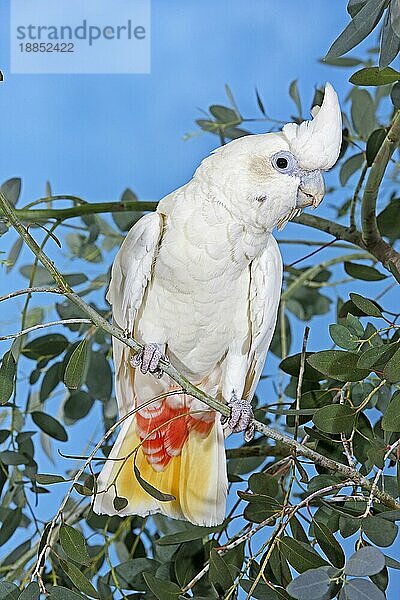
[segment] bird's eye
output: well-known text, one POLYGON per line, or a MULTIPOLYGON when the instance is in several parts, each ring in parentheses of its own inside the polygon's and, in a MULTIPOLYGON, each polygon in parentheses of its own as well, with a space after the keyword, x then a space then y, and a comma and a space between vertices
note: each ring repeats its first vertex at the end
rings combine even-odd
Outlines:
POLYGON ((286 151, 282 151, 277 153, 271 157, 271 162, 273 167, 280 172, 286 174, 291 175, 295 174, 298 170, 298 164, 295 158, 290 152, 286 151))
POLYGON ((288 162, 286 158, 281 157, 277 159, 276 163, 278 168, 283 169, 284 169, 288 166, 288 162))

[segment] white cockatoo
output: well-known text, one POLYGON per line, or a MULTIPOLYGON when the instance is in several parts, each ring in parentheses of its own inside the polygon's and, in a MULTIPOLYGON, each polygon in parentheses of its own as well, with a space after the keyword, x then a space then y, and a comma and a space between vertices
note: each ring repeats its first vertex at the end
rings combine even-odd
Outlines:
POLYGON ((274 227, 281 227, 304 207, 319 205, 325 192, 322 172, 331 168, 338 159, 341 143, 341 113, 336 93, 327 82, 322 106, 313 108, 311 121, 285 124, 281 132, 241 137, 217 149, 202 162, 189 182, 160 201, 156 211, 141 218, 127 235, 114 261, 107 298, 112 306, 114 322, 143 344, 145 350, 133 357, 130 348, 113 338, 116 394, 120 418, 137 409, 123 421, 118 437, 98 478, 94 509, 97 514, 146 515, 157 513, 207 526, 221 523, 225 518, 227 481, 223 423, 217 413, 195 398, 177 391, 180 387, 159 368, 160 357, 165 357, 196 386, 231 406, 231 416, 226 425, 229 432, 245 431, 245 440, 250 440, 254 432, 251 401, 260 376, 275 327, 282 282, 282 261, 278 246, 272 234, 274 227), (171 499, 158 499, 144 489, 142 478, 171 499), (127 500, 115 502, 116 495, 127 500))

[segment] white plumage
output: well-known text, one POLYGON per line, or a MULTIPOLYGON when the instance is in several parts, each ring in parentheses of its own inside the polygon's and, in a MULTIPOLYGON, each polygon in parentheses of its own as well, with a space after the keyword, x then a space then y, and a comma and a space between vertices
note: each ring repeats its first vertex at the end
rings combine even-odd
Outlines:
MULTIPOLYGON (((249 402, 256 388, 275 327, 282 279, 282 259, 271 231, 306 204, 318 205, 323 195, 321 169, 329 168, 337 159, 341 138, 339 105, 333 89, 327 84, 324 102, 315 119, 308 125, 286 125, 282 133, 247 136, 218 149, 200 165, 191 181, 162 200, 155 213, 144 216, 129 232, 114 262, 108 297, 116 323, 145 345, 156 344, 180 372, 205 391, 227 402, 232 398, 249 402)), ((160 379, 132 368, 130 350, 115 338, 113 344, 116 375, 116 392, 120 417, 135 408, 137 412, 125 420, 113 449, 98 479, 98 491, 93 508, 98 513, 144 515, 158 512, 204 525, 220 523, 224 519, 227 482, 222 425, 217 415, 201 402, 182 393, 171 394, 178 387, 166 374, 160 379), (174 496, 175 500, 163 501, 146 492, 134 476, 135 465, 143 478, 160 491, 174 496), (128 505, 118 512, 112 504, 116 495, 128 498, 128 505)))

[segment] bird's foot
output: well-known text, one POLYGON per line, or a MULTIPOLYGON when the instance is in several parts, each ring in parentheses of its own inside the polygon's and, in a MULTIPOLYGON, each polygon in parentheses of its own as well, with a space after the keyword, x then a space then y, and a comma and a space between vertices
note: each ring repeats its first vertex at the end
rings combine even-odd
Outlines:
POLYGON ((144 374, 150 373, 161 379, 163 375, 163 371, 159 364, 160 360, 167 360, 161 351, 160 347, 156 343, 144 344, 143 349, 133 356, 130 361, 130 365, 135 368, 140 368, 140 371, 144 374))
POLYGON ((233 392, 231 399, 228 403, 228 405, 231 409, 230 417, 222 416, 221 419, 222 424, 226 424, 231 429, 233 433, 238 433, 244 431, 244 437, 246 442, 249 442, 253 439, 255 431, 254 424, 254 416, 250 401, 243 399, 237 398, 233 392))

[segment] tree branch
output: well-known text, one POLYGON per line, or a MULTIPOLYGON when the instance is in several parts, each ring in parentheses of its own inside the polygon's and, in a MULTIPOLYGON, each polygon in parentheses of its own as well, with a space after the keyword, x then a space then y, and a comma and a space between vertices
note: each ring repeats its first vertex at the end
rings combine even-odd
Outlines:
MULTIPOLYGON (((142 345, 132 338, 126 336, 121 329, 111 324, 78 296, 64 279, 53 263, 41 249, 33 238, 19 220, 13 209, 0 190, 0 207, 9 221, 28 246, 52 276, 57 284, 58 288, 63 292, 65 296, 86 313, 93 323, 134 350, 136 353, 142 349, 142 345)), ((259 421, 254 422, 256 431, 271 439, 284 445, 295 454, 307 458, 316 464, 332 472, 353 480, 367 490, 371 491, 373 482, 364 477, 355 469, 327 457, 259 421)), ((196 398, 223 415, 230 416, 230 408, 196 387, 184 377, 168 361, 160 361, 163 371, 169 375, 172 379, 180 385, 184 392, 196 398)), ((390 508, 396 510, 400 510, 400 504, 388 493, 377 489, 374 494, 377 499, 390 508)))
POLYGON ((391 126, 374 160, 365 187, 361 207, 362 239, 366 248, 378 258, 386 267, 391 260, 399 270, 400 265, 400 254, 394 251, 382 238, 378 228, 376 214, 376 206, 379 189, 389 162, 400 141, 400 111, 397 111, 394 118, 391 126))
MULTIPOLYGON (((152 201, 132 201, 128 202, 114 202, 86 203, 68 208, 54 209, 56 208, 36 209, 26 208, 14 209, 15 215, 22 221, 37 222, 42 221, 46 221, 53 218, 59 221, 63 221, 67 219, 93 214, 136 211, 153 211, 156 209, 158 202, 152 201)), ((7 216, 7 214, 4 210, 0 210, 0 214, 7 216)))
POLYGON ((400 141, 400 111, 398 111, 395 116, 392 124, 374 160, 366 183, 362 200, 361 218, 362 220, 362 236, 364 241, 367 246, 373 245, 377 240, 382 239, 377 225, 376 212, 376 205, 379 189, 387 166, 392 156, 400 141))
POLYGON ((389 268, 389 262, 393 262, 399 270, 400 266, 400 254, 387 243, 381 237, 373 243, 366 243, 361 232, 321 217, 317 217, 308 213, 305 213, 293 219, 293 222, 319 230, 334 236, 336 239, 354 244, 360 248, 369 252, 385 267, 389 268))

